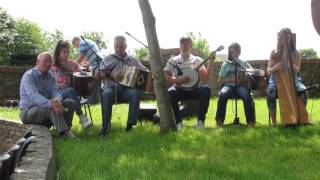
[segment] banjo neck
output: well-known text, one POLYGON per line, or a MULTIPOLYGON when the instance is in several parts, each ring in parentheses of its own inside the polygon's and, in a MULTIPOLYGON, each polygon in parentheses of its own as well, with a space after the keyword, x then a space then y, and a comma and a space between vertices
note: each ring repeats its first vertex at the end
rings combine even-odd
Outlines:
POLYGON ((196 67, 194 70, 198 71, 202 65, 206 63, 209 59, 219 51, 223 50, 225 48, 223 46, 219 46, 215 51, 211 52, 207 59, 206 59, 203 61, 197 66, 196 67))

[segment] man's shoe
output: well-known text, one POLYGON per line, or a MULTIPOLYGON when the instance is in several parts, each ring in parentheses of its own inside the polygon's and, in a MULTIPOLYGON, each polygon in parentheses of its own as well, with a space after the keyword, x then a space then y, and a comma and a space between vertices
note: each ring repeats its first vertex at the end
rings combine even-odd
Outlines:
POLYGON ((125 129, 125 132, 128 132, 133 129, 133 124, 130 124, 128 123, 125 129))
POLYGON ((202 120, 198 120, 196 126, 197 129, 203 129, 204 127, 204 122, 202 120))
POLYGON ((219 128, 223 128, 224 125, 222 121, 217 120, 216 123, 216 127, 219 128))
POLYGON ((76 137, 71 130, 69 130, 65 132, 63 136, 64 137, 67 139, 76 139, 76 137))
POLYGON ((100 137, 104 137, 108 135, 109 133, 110 128, 109 127, 105 128, 103 127, 100 132, 99 135, 100 137))
POLYGON ((177 130, 182 130, 184 126, 182 122, 179 122, 176 127, 177 127, 177 130))
POLYGON ((252 128, 255 127, 255 123, 248 123, 247 126, 248 128, 252 128))

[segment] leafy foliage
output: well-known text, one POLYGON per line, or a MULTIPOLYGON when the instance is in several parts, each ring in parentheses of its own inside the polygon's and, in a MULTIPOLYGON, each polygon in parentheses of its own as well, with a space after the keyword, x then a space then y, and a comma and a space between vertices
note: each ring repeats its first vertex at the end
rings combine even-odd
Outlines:
POLYGON ((317 53, 314 49, 310 48, 306 49, 300 49, 299 51, 301 55, 301 58, 304 59, 313 59, 318 58, 317 53))
POLYGON ((3 58, 4 60, 6 57, 7 59, 9 46, 13 44, 14 43, 14 39, 17 34, 17 32, 15 29, 15 23, 13 18, 8 14, 6 10, 0 7, 0 60, 1 62, 3 58))
POLYGON ((16 29, 18 34, 14 39, 14 43, 11 48, 11 52, 14 53, 24 53, 28 54, 33 53, 33 52, 38 53, 42 51, 47 51, 49 47, 48 46, 45 34, 42 30, 37 24, 26 19, 21 18, 16 21, 16 29))
POLYGON ((197 34, 192 33, 194 32, 190 32, 186 34, 188 35, 186 36, 188 36, 192 39, 193 47, 194 48, 196 48, 200 50, 202 54, 202 58, 205 59, 207 59, 211 52, 208 41, 204 38, 202 36, 200 32, 197 34))
POLYGON ((64 40, 64 36, 63 32, 58 30, 54 30, 53 32, 47 32, 46 35, 47 42, 49 49, 47 50, 52 51, 54 51, 55 48, 57 43, 58 43, 59 40, 64 40))
POLYGON ((83 32, 83 37, 94 41, 97 45, 99 48, 100 49, 107 49, 107 41, 104 40, 104 33, 102 32, 83 32))
POLYGON ((149 52, 147 48, 141 47, 143 48, 134 49, 134 57, 135 57, 140 60, 148 60, 149 52))

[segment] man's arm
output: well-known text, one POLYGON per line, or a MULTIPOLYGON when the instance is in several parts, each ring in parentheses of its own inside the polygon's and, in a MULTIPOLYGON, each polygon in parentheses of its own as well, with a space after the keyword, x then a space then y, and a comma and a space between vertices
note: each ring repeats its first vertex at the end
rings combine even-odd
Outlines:
POLYGON ((79 64, 83 61, 84 57, 84 54, 80 53, 79 54, 79 55, 77 59, 77 63, 79 63, 79 64))

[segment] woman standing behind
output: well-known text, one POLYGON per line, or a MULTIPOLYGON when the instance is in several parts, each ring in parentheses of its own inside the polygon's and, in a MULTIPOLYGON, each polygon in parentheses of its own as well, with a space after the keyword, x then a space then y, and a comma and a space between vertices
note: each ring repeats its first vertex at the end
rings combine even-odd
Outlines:
POLYGON ((79 117, 80 121, 81 124, 83 128, 88 128, 92 126, 92 122, 88 122, 87 118, 83 113, 80 106, 80 99, 75 90, 71 85, 71 76, 73 72, 79 72, 81 71, 79 65, 75 62, 68 59, 69 55, 70 46, 68 42, 60 40, 57 44, 54 53, 53 59, 53 63, 51 69, 51 70, 56 77, 60 94, 64 99, 66 98, 70 98, 76 101, 76 112, 79 117))

